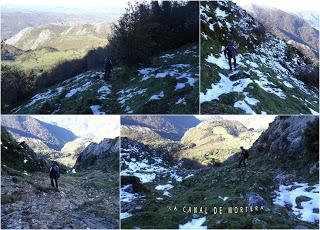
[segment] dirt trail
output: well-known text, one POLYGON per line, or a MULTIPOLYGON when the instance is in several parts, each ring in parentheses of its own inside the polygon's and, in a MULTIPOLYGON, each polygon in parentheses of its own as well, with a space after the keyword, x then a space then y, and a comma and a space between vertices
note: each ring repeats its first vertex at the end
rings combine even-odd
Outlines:
POLYGON ((59 180, 60 184, 59 191, 55 189, 51 188, 50 181, 47 174, 43 173, 34 173, 21 177, 6 175, 2 175, 1 194, 2 198, 2 215, 1 228, 34 228, 57 228, 89 228, 93 229, 110 228, 118 228, 118 193, 116 183, 113 173, 107 173, 95 170, 72 174, 62 174, 59 180))

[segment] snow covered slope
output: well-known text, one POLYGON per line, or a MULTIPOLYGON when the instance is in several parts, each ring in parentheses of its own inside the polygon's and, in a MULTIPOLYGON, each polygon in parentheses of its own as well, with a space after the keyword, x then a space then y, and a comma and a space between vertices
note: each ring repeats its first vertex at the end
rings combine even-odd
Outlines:
POLYGON ((103 79, 104 71, 88 71, 58 84, 35 95, 30 99, 11 111, 12 113, 35 114, 52 114, 56 113, 73 114, 94 114, 155 113, 163 114, 172 113, 198 113, 199 58, 197 45, 192 44, 153 58, 151 66, 130 70, 122 66, 115 67, 111 74, 111 81, 106 83, 103 79))
POLYGON ((201 92, 200 97, 201 109, 201 113, 227 114, 294 114, 301 113, 305 114, 318 113, 319 100, 318 96, 319 92, 316 88, 307 85, 297 79, 297 71, 301 69, 307 68, 311 70, 313 68, 305 57, 298 51, 273 35, 269 33, 265 33, 264 27, 251 17, 246 12, 231 1, 212 1, 210 2, 202 2, 200 10, 201 24, 201 92), (230 73, 228 62, 223 53, 223 49, 229 39, 233 40, 238 48, 238 53, 237 58, 238 68, 234 71, 230 73))

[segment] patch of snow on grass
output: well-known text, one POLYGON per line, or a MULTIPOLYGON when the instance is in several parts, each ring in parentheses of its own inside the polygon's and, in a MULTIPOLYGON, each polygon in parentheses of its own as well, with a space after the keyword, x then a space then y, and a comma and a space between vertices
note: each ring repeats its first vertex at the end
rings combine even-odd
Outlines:
POLYGON ((284 81, 283 84, 289 88, 294 88, 294 86, 288 82, 286 81, 284 81))
POLYGON ((210 54, 206 59, 207 62, 217 65, 219 68, 224 69, 229 69, 229 65, 227 60, 226 59, 223 55, 224 54, 220 54, 219 57, 216 57, 212 54, 210 54))
POLYGON ((160 100, 163 96, 164 98, 164 93, 162 90, 159 94, 151 96, 149 100, 149 101, 152 100, 160 100))
POLYGON ((292 206, 293 213, 298 216, 298 218, 302 220, 307 222, 314 223, 319 220, 319 214, 313 212, 313 209, 319 208, 319 184, 314 185, 312 189, 309 192, 305 190, 309 187, 307 183, 298 183, 296 182, 292 185, 287 185, 289 186, 281 185, 279 187, 279 191, 276 191, 277 197, 273 201, 273 203, 281 206, 285 206, 287 204, 291 204, 292 206), (300 196, 310 197, 310 200, 301 202, 302 209, 297 208, 296 198, 300 196), (299 187, 292 189, 292 186, 299 186, 299 187))
POLYGON ((234 103, 234 107, 236 108, 240 108, 241 110, 245 111, 246 114, 256 114, 251 108, 245 101, 238 101, 234 103))
POLYGON ((88 82, 86 83, 82 86, 78 87, 74 89, 72 89, 64 96, 67 98, 71 97, 79 92, 82 92, 86 90, 91 86, 91 82, 88 82))
POLYGON ((319 115, 319 112, 317 112, 310 108, 308 108, 313 115, 319 115))
POLYGON ((181 89, 185 87, 185 83, 177 83, 177 86, 176 84, 175 90, 177 90, 181 89))
POLYGON ((169 190, 173 188, 174 186, 170 184, 165 184, 167 185, 159 185, 154 188, 157 190, 169 190))
POLYGON ((105 115, 105 112, 102 112, 100 111, 101 107, 100 105, 94 105, 90 106, 91 111, 92 109, 93 114, 98 115, 105 115))
POLYGON ((177 102, 174 104, 182 104, 186 105, 186 103, 185 98, 179 98, 177 102))
POLYGON ((120 213, 120 218, 121 220, 124 219, 128 218, 132 216, 133 215, 127 212, 123 213, 120 213))
POLYGON ((173 59, 175 56, 175 54, 166 54, 161 56, 160 57, 160 58, 164 58, 173 59))
POLYGON ((229 15, 225 13, 227 12, 220 10, 218 7, 215 11, 216 17, 225 19, 225 18, 229 15))
POLYGON ((207 101, 211 101, 215 99, 218 99, 220 95, 221 95, 233 92, 243 92, 243 91, 252 81, 251 79, 247 78, 238 80, 233 82, 227 77, 220 73, 219 74, 220 78, 221 78, 219 82, 215 84, 212 84, 212 88, 211 89, 207 89, 207 91, 204 95, 204 93, 200 93, 200 103, 206 102, 207 101))
POLYGON ((228 200, 229 198, 230 197, 226 197, 218 196, 218 198, 224 201, 228 200))

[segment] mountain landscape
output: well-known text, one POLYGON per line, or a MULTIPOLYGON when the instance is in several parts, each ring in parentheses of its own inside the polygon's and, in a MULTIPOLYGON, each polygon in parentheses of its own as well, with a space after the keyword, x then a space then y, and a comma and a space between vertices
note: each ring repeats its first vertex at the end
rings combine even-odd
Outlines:
MULTIPOLYGON (((156 148, 151 144, 134 139, 129 135, 122 138, 121 147, 121 228, 132 228, 195 228, 199 229, 226 228, 319 228, 319 211, 318 207, 319 193, 319 183, 318 135, 319 119, 315 116, 294 116, 290 117, 280 116, 274 119, 269 126, 263 129, 248 129, 242 124, 235 120, 209 120, 203 122, 187 131, 181 141, 181 150, 175 153, 156 148), (215 161, 210 161, 199 151, 195 151, 194 156, 186 154, 181 157, 181 153, 189 144, 189 148, 199 148, 212 143, 210 150, 215 153, 211 156, 215 161), (238 169, 239 145, 243 145, 249 152, 248 167, 238 169), (234 146, 233 153, 223 154, 221 147, 234 146), (249 208, 254 206, 264 207, 257 210, 249 208), (232 213, 228 213, 228 207, 232 207, 232 213), (221 213, 217 212, 221 206, 221 213)), ((138 133, 142 126, 129 126, 133 132, 138 133)), ((253 122, 256 116, 252 116, 253 122)), ((122 128, 128 129, 128 125, 122 128)))
MULTIPOLYGON (((32 114, 111 114, 140 113, 181 114, 198 113, 199 67, 198 26, 198 2, 168 2, 160 3, 156 1, 152 3, 142 2, 129 3, 126 13, 110 22, 107 15, 100 14, 89 19, 88 14, 67 14, 65 21, 61 21, 61 14, 53 15, 50 12, 42 22, 38 22, 26 12, 22 17, 30 18, 30 24, 14 25, 7 20, 15 15, 6 15, 4 20, 6 34, 11 34, 10 29, 17 32, 1 42, 2 56, 2 109, 5 113, 32 114), (111 81, 107 82, 103 80, 105 59, 112 57, 113 68, 111 72, 111 81)), ((39 20, 44 16, 40 11, 39 20)))
POLYGON ((1 131, 1 182, 1 228, 110 228, 118 228, 119 221, 118 214, 118 179, 119 157, 119 138, 112 139, 106 138, 97 143, 93 139, 75 136, 71 131, 27 116, 3 116, 1 131), (60 167, 59 189, 51 187, 49 177, 49 169, 52 161, 56 161, 60 167))
POLYGON ((244 10, 231 1, 214 1, 212 2, 202 2, 200 7, 201 29, 201 73, 202 77, 200 99, 202 114, 312 114, 318 114, 318 66, 313 64, 311 60, 295 48, 268 31, 263 25, 251 16, 244 10), (238 51, 237 58, 238 68, 230 73, 228 62, 222 53, 229 39, 235 42, 238 51))
POLYGON ((254 18, 258 20, 269 30, 280 38, 284 40, 298 49, 302 51, 303 54, 311 59, 315 62, 319 62, 319 30, 313 27, 306 21, 302 17, 297 15, 293 13, 289 13, 275 8, 259 6, 254 4, 252 4, 245 7, 244 6, 245 10, 251 14, 254 18))

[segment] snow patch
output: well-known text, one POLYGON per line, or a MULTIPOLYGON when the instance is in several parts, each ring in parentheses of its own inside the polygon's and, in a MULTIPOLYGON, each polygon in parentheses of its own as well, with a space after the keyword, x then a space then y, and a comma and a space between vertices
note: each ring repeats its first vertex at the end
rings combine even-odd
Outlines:
POLYGON ((207 229, 207 226, 202 226, 206 220, 206 217, 201 217, 203 218, 193 219, 185 224, 179 224, 179 229, 207 229))

